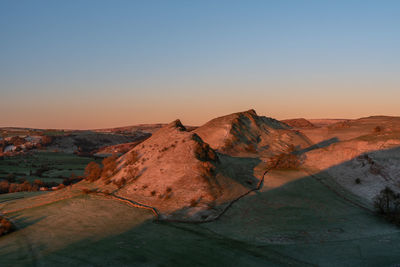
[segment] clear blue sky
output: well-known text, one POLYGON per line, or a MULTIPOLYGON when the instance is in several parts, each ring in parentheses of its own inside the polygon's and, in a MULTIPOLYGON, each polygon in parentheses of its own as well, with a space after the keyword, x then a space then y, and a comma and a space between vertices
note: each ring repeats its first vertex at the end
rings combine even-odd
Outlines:
POLYGON ((89 128, 127 125, 139 123, 167 122, 180 117, 185 124, 200 124, 216 116, 253 108, 260 114, 277 118, 304 117, 310 118, 329 117, 346 117, 351 118, 377 114, 400 115, 400 1, 193 1, 93 1, 30 1, 0 0, 0 126, 23 126, 53 128, 89 128))

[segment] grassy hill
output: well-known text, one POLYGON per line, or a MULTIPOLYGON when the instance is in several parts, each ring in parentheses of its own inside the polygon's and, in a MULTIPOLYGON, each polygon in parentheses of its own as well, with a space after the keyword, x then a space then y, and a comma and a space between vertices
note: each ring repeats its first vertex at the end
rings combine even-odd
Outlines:
MULTIPOLYGON (((20 230, 0 238, 0 265, 53 266, 139 265, 155 265, 172 266, 181 265, 202 266, 238 265, 245 266, 285 265, 304 266, 310 265, 329 266, 389 266, 400 262, 398 251, 400 242, 400 230, 362 207, 347 200, 346 190, 338 193, 326 185, 330 178, 321 173, 311 177, 302 172, 288 174, 294 179, 273 190, 265 184, 262 190, 236 203, 218 221, 202 224, 156 223, 149 211, 134 208, 118 201, 99 196, 81 194, 78 187, 61 192, 71 197, 60 201, 7 214, 16 223, 20 230), (320 179, 327 180, 322 184, 320 179)), ((2 212, 18 207, 31 205, 32 197, 19 199, 27 195, 19 193, 0 196, 0 208, 2 212)), ((34 199, 48 199, 54 197, 54 193, 33 197, 34 199)), ((265 178, 280 179, 283 173, 272 173, 265 178)))
MULTIPOLYGON (((54 192, 13 193, 0 195, 0 215, 9 218, 18 230, 0 238, 0 266, 224 266, 395 266, 400 263, 400 229, 375 213, 370 201, 385 184, 398 191, 398 168, 399 126, 397 118, 370 118, 348 121, 341 121, 302 130, 304 135, 290 129, 280 129, 280 122, 266 118, 257 118, 254 111, 218 118, 195 130, 211 143, 221 144, 216 153, 219 159, 217 171, 230 179, 221 179, 216 175, 215 184, 224 194, 237 196, 239 187, 253 188, 253 180, 244 178, 255 178, 261 188, 238 199, 231 197, 219 198, 221 207, 230 207, 216 220, 205 223, 175 223, 156 220, 151 210, 139 208, 135 201, 152 206, 161 205, 175 214, 186 211, 188 203, 177 192, 182 189, 187 197, 203 188, 193 181, 193 171, 197 165, 205 162, 194 156, 199 139, 193 140, 193 131, 185 131, 176 123, 177 129, 169 127, 159 131, 133 150, 138 160, 129 165, 129 158, 119 157, 119 172, 110 178, 126 178, 124 167, 136 164, 141 174, 127 183, 126 189, 131 188, 130 201, 118 199, 116 195, 89 193, 93 190, 116 189, 112 182, 106 186, 103 178, 91 183, 85 180, 54 192), (278 153, 296 156, 301 164, 295 167, 274 169, 265 173, 269 162, 278 153), (165 200, 150 192, 167 186, 178 197, 165 200), (216 132, 226 133, 222 137, 236 139, 232 150, 224 150, 225 143, 216 132), (257 142, 256 150, 244 151, 242 144, 257 142), (154 202, 145 203, 140 197, 151 198, 154 202), (354 181, 361 176, 360 183, 354 181), (253 157, 243 158, 246 154, 253 157)), ((38 162, 46 162, 46 155, 52 157, 53 170, 46 172, 56 175, 59 170, 74 169, 84 165, 85 158, 75 158, 61 154, 42 154, 38 162)), ((22 173, 30 164, 27 159, 20 164, 8 164, 22 173)))

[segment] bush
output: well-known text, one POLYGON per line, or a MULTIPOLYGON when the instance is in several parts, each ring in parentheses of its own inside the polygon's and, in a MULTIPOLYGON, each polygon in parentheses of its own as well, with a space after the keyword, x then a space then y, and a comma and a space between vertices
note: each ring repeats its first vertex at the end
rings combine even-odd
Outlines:
POLYGON ((25 192, 38 191, 41 187, 45 187, 50 188, 56 186, 60 185, 59 184, 54 182, 49 182, 45 183, 39 180, 36 180, 32 183, 26 180, 20 183, 11 183, 6 180, 4 180, 0 182, 0 194, 3 193, 25 192))
POLYGON ((45 135, 47 136, 42 136, 41 139, 41 143, 43 146, 47 146, 51 144, 53 142, 53 138, 50 136, 45 135))
POLYGON ((374 133, 379 133, 383 131, 381 130, 383 130, 381 126, 376 126, 373 130, 374 133))
POLYGON ((76 176, 73 172, 70 177, 64 179, 62 184, 65 184, 63 185, 68 186, 76 183, 82 180, 83 178, 80 176, 76 176))
POLYGON ((83 188, 85 189, 82 189, 82 193, 87 194, 91 193, 91 190, 87 188, 83 188))
POLYGON ((139 157, 138 158, 138 153, 135 151, 133 151, 125 155, 126 162, 125 160, 126 164, 130 165, 136 163, 134 162, 138 162, 137 161, 139 157))
POLYGON ((280 153, 270 158, 270 163, 273 168, 278 169, 295 169, 299 168, 301 163, 300 159, 297 155, 290 153, 280 153))
POLYGON ((33 183, 33 184, 38 186, 39 187, 43 187, 44 185, 43 181, 39 180, 40 179, 35 179, 33 183))
POLYGON ((4 180, 0 182, 0 194, 7 193, 9 192, 10 183, 6 180, 4 180))
POLYGON ((103 168, 101 174, 101 175, 103 178, 107 178, 114 174, 115 171, 117 167, 117 157, 114 153, 112 156, 106 158, 102 160, 103 168))
POLYGON ((375 198, 374 203, 377 213, 383 215, 389 221, 398 225, 400 225, 400 194, 394 192, 391 188, 387 187, 385 187, 375 198))
POLYGON ((375 197, 374 201, 374 205, 377 210, 380 214, 395 214, 400 213, 400 194, 396 194, 390 187, 386 187, 375 197))
POLYGON ((0 236, 7 234, 11 232, 15 229, 12 223, 7 219, 1 216, 0 217, 0 236))
POLYGON ((86 179, 87 180, 91 182, 95 181, 99 179, 102 173, 102 170, 100 166, 95 162, 91 162, 86 166, 84 174, 86 179))
POLYGON ((96 189, 92 189, 84 188, 83 190, 82 188, 82 193, 86 194, 97 193, 97 190, 96 189))
POLYGON ((194 207, 197 206, 198 203, 197 203, 196 199, 192 199, 190 202, 190 207, 194 207))

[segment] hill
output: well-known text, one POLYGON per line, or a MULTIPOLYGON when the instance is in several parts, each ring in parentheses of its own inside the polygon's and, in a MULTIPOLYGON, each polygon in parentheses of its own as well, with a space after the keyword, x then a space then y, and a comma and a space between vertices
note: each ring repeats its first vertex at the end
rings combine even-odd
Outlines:
POLYGON ((102 190, 111 190, 116 195, 143 205, 153 207, 163 219, 190 220, 209 220, 220 215, 231 202, 258 187, 266 171, 270 167, 267 158, 272 155, 286 151, 290 147, 305 147, 308 143, 306 138, 286 125, 274 119, 258 116, 253 109, 249 111, 236 113, 215 119, 192 131, 188 131, 179 120, 173 122, 165 126, 156 132, 149 138, 118 159, 118 168, 112 176, 100 179, 99 186, 102 190))
POLYGON ((101 177, 93 182, 85 180, 54 192, 15 193, 0 195, 0 216, 7 216, 15 225, 17 230, 0 238, 0 265, 40 265, 44 266, 65 265, 128 265, 141 266, 156 265, 175 266, 179 265, 324 266, 392 266, 400 261, 397 251, 400 238, 400 229, 375 213, 372 198, 387 185, 398 193, 399 175, 400 119, 395 117, 371 117, 354 120, 341 120, 297 130, 282 122, 261 116, 250 110, 217 118, 190 132, 179 120, 164 126, 147 139, 132 148, 121 157, 105 159, 101 177), (299 164, 294 168, 272 168, 271 159, 285 160, 285 157, 297 159, 299 164))
POLYGON ((283 120, 281 121, 292 127, 297 128, 312 128, 317 127, 309 121, 303 118, 299 118, 297 119, 293 119, 283 120))
POLYGON ((196 133, 187 131, 180 121, 176 120, 154 133, 151 137, 122 156, 117 160, 118 164, 117 170, 110 177, 104 177, 95 183, 100 189, 113 191, 116 196, 128 199, 146 206, 154 207, 163 219, 198 220, 208 220, 217 216, 229 202, 256 187, 258 182, 261 178, 261 172, 255 174, 254 169, 257 165, 263 163, 259 160, 248 158, 234 158, 228 155, 218 153, 207 144, 196 133))
POLYGON ((262 116, 258 116, 254 110, 242 112, 232 114, 214 119, 193 131, 199 135, 205 142, 209 143, 211 147, 219 151, 234 155, 243 153, 248 154, 268 156, 287 150, 290 145, 302 148, 311 144, 306 137, 297 131, 293 130, 286 124, 274 119, 262 116))

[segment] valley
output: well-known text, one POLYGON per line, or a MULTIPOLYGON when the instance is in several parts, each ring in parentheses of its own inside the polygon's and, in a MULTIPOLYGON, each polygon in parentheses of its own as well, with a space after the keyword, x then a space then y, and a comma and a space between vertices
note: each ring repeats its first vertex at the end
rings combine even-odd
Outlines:
MULTIPOLYGON (((4 157, 0 162, 1 178, 11 174, 26 176, 27 181, 38 180, 60 182, 73 173, 82 179, 53 190, 0 194, 0 212, 14 224, 16 230, 0 238, 0 265, 45 266, 141 265, 192 266, 248 265, 277 266, 285 265, 304 266, 391 266, 399 263, 400 228, 377 213, 373 202, 382 189, 389 186, 395 193, 400 191, 399 147, 400 141, 400 120, 396 117, 372 117, 353 120, 300 120, 285 122, 258 115, 253 109, 217 118, 199 127, 186 127, 178 120, 162 126, 141 140, 128 140, 116 145, 127 149, 100 156, 93 150, 90 155, 79 155, 71 149, 54 152, 61 143, 54 143, 45 150, 34 150, 4 157), (33 164, 40 166, 46 164, 50 168, 40 176, 30 175, 37 172, 33 164), (84 171, 89 162, 95 162, 101 170, 96 173, 84 171)), ((104 146, 103 150, 110 152, 114 150, 104 146)))

